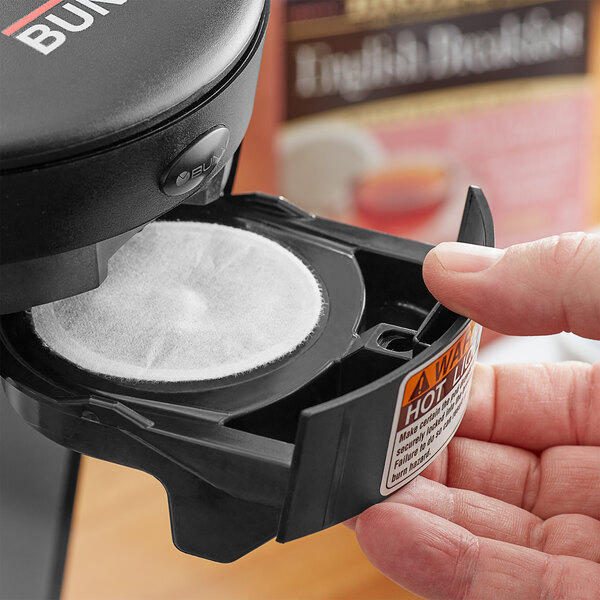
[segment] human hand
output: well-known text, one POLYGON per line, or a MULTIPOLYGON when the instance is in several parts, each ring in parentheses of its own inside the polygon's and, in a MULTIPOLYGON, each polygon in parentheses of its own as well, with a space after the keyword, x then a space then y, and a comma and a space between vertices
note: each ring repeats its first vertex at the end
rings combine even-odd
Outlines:
MULTIPOLYGON (((400 585, 430 600, 600 599, 600 364, 572 363, 489 366, 477 365, 467 412, 456 436, 440 457, 419 477, 379 505, 373 506, 351 522, 364 553, 377 568, 400 585)), ((447 307, 501 333, 527 335, 568 331, 600 340, 600 236, 567 234, 501 250, 445 242, 429 253, 424 264, 424 278, 433 295, 447 307)))

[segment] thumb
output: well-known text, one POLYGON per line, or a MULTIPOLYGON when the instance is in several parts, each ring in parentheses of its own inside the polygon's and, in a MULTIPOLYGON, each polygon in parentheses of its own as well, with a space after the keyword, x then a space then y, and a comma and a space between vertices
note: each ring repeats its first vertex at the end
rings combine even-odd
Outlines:
POLYGON ((515 246, 503 250, 455 242, 445 242, 433 249, 426 257, 423 269, 425 283, 437 300, 450 309, 500 333, 520 335, 549 334, 567 330, 589 338, 600 339, 600 236, 581 233, 569 233, 515 246))

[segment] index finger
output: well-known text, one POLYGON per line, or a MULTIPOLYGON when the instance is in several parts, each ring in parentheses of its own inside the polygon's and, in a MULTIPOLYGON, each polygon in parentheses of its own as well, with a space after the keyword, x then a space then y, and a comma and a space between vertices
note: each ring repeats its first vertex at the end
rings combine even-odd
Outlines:
POLYGON ((556 445, 577 445, 600 446, 600 363, 592 365, 584 363, 567 362, 551 364, 504 365, 476 365, 468 407, 457 435, 474 439, 515 446, 537 452, 556 445))

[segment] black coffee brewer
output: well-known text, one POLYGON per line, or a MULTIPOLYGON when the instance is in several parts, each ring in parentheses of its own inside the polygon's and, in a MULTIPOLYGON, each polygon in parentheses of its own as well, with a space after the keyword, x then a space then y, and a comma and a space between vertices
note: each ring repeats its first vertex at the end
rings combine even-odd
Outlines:
MULTIPOLYGON (((314 217, 279 198, 259 194, 231 195, 238 154, 251 114, 269 8, 265 0, 221 0, 162 2, 123 0, 82 0, 39 2, 3 1, 0 161, 1 214, 0 309, 1 375, 5 396, 22 418, 48 438, 74 451, 147 471, 159 479, 168 493, 174 542, 182 551, 222 562, 232 561, 274 537, 283 543, 339 523, 377 502, 421 472, 450 440, 463 414, 478 341, 478 326, 438 305, 423 283, 421 265, 430 246, 314 217), (156 220, 218 223, 252 231, 278 242, 310 266, 323 292, 324 308, 313 334, 291 354, 241 375, 208 381, 158 382, 115 379, 79 368, 45 346, 34 331, 29 309, 102 286, 112 256, 147 224, 156 220), (405 443, 431 411, 442 414, 443 434, 409 459, 414 448, 405 443), (448 368, 436 382, 427 373, 442 359, 448 368)), ((469 188, 459 241, 493 246, 493 221, 482 191, 469 188)))

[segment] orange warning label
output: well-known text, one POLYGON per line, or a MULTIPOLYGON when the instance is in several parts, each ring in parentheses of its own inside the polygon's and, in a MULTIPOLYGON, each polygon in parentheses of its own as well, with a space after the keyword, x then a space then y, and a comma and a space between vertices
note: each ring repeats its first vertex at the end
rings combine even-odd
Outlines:
POLYGON ((473 336, 476 329, 476 324, 471 322, 467 329, 449 349, 441 356, 432 363, 411 377, 406 384, 403 402, 403 406, 415 401, 440 383, 443 379, 447 378, 448 374, 457 367, 472 347, 473 336))
POLYGON ((481 327, 472 321, 466 327, 449 346, 418 369, 409 374, 400 388, 381 486, 381 495, 387 495, 398 489, 421 472, 449 442, 459 425, 465 410, 476 356, 478 350, 481 327))

